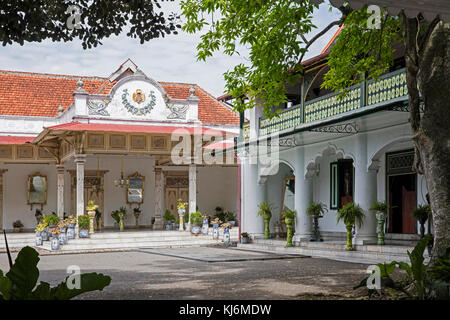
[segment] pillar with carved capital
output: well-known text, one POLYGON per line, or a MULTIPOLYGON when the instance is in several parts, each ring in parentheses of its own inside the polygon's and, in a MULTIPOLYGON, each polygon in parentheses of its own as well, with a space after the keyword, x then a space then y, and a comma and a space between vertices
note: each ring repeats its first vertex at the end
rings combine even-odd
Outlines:
POLYGON ((355 203, 359 205, 363 210, 365 214, 363 224, 360 229, 357 225, 356 227, 355 244, 360 245, 377 243, 377 231, 376 233, 377 223, 375 213, 369 209, 372 203, 377 200, 377 170, 368 169, 367 144, 367 133, 358 133, 357 150, 357 158, 355 162, 355 186, 354 190, 355 196, 355 203))
POLYGON ((58 165, 56 166, 57 170, 57 214, 60 219, 63 219, 64 215, 64 165, 58 165))
POLYGON ((162 212, 163 208, 163 173, 161 168, 155 168, 155 221, 153 225, 153 230, 162 230, 163 228, 162 212))
POLYGON ((188 232, 191 228, 190 219, 191 213, 196 212, 196 205, 197 207, 196 200, 197 180, 197 176, 196 165, 194 164, 190 164, 189 167, 189 215, 188 228, 188 232))
MULTIPOLYGON (((84 171, 86 160, 86 154, 75 154, 76 174, 76 212, 77 218, 85 213, 84 196, 84 171)), ((77 223, 75 228, 75 232, 77 237, 79 236, 79 228, 77 223)))
POLYGON ((309 240, 312 234, 311 229, 312 225, 311 221, 311 217, 307 215, 307 209, 313 200, 313 178, 306 175, 304 156, 304 148, 296 149, 295 174, 295 210, 297 211, 295 233, 293 240, 295 242, 299 242, 303 240, 309 240))

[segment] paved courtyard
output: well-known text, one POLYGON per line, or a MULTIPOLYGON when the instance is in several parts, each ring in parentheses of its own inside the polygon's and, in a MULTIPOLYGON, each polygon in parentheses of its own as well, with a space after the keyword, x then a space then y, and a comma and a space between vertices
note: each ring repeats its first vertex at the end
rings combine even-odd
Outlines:
MULTIPOLYGON (((83 254, 41 255, 39 265, 41 271, 40 280, 56 284, 67 276, 66 270, 69 265, 79 265, 82 272, 97 272, 109 275, 112 279, 111 284, 104 291, 87 293, 77 298, 82 299, 245 299, 347 299, 358 298, 362 294, 352 290, 352 287, 364 277, 367 265, 299 256, 292 256, 243 251, 236 248, 192 247, 188 248, 154 249, 142 249, 124 252, 110 252, 83 254)), ((0 254, 0 270, 8 270, 7 258, 6 254, 0 254)), ((17 253, 13 253, 14 260, 17 253)))

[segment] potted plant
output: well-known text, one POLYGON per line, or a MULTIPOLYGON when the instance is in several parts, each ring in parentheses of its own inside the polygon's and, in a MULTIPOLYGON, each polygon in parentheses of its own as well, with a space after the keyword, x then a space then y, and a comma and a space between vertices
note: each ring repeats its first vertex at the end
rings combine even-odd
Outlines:
POLYGON ((312 217, 313 218, 314 226, 314 235, 311 239, 310 241, 323 241, 320 234, 319 225, 319 219, 323 217, 323 216, 328 210, 325 204, 318 202, 311 202, 306 211, 307 215, 312 217))
POLYGON ((101 220, 102 214, 99 210, 98 207, 95 211, 96 230, 98 231, 101 230, 101 220))
POLYGON ((141 209, 138 207, 137 207, 133 209, 133 213, 135 217, 136 225, 136 229, 139 229, 139 217, 141 213, 141 209))
POLYGON ((173 230, 174 226, 175 218, 171 211, 167 209, 165 212, 164 217, 163 216, 166 226, 166 230, 173 230))
POLYGON ((189 220, 189 213, 187 212, 186 211, 183 215, 184 229, 187 230, 188 230, 189 220))
POLYGON ((286 209, 284 212, 286 226, 287 232, 287 240, 286 247, 291 247, 293 246, 292 242, 293 232, 293 228, 295 220, 296 215, 296 211, 295 210, 286 209))
POLYGON ((202 222, 202 214, 199 212, 192 212, 190 216, 190 221, 191 227, 192 225, 191 231, 194 235, 198 235, 200 232, 201 231, 200 226, 202 222))
POLYGON ((68 223, 67 230, 67 238, 70 239, 75 239, 75 230, 76 220, 74 216, 73 215, 69 215, 67 218, 67 225, 68 223))
POLYGON ((44 217, 44 222, 47 223, 48 227, 48 228, 52 229, 56 227, 60 220, 58 216, 54 213, 51 213, 53 214, 44 217))
POLYGON ((49 230, 49 231, 52 236, 51 243, 51 249, 54 250, 58 250, 60 249, 60 245, 59 236, 61 232, 58 227, 56 227, 49 230))
POLYGON ((36 209, 35 213, 35 217, 38 224, 40 223, 43 218, 43 215, 41 211, 42 210, 36 209))
POLYGON ((380 245, 384 245, 384 227, 386 219, 388 206, 387 206, 386 202, 384 202, 374 201, 369 209, 369 210, 373 210, 376 211, 377 226, 378 232, 378 239, 377 244, 380 245))
POLYGON ((36 246, 41 246, 44 239, 43 238, 43 234, 45 231, 45 240, 47 240, 47 234, 45 230, 47 226, 45 223, 41 222, 42 223, 39 223, 35 229, 35 233, 36 237, 35 242, 36 246))
POLYGON ((241 243, 244 244, 248 244, 249 242, 249 234, 247 232, 243 232, 242 234, 241 232, 241 243))
POLYGON ((230 241, 230 234, 229 230, 232 228, 232 225, 228 222, 224 223, 220 226, 224 228, 223 237, 223 242, 225 243, 229 243, 230 241))
POLYGON ((63 245, 67 243, 67 236, 66 232, 68 224, 67 219, 59 222, 57 226, 60 232, 59 239, 61 245, 63 245))
POLYGON ((23 227, 24 227, 23 222, 22 224, 21 220, 17 220, 13 222, 13 228, 14 228, 13 232, 15 233, 19 233, 21 232, 23 227))
POLYGON ((225 217, 227 222, 229 223, 234 227, 236 223, 236 216, 234 212, 230 211, 229 211, 225 213, 225 217))
POLYGON ((82 238, 89 238, 89 237, 90 217, 87 215, 80 215, 78 218, 79 233, 79 237, 82 238))
MULTIPOLYGON (((177 206, 179 225, 179 231, 183 231, 185 229, 184 226, 185 222, 187 222, 189 218, 185 219, 186 209, 186 208, 188 205, 188 203, 187 202, 183 202, 181 198, 180 197, 177 201, 177 206)), ((189 216, 188 214, 187 217, 189 216)))
POLYGON ((98 207, 93 200, 89 200, 91 201, 88 201, 88 204, 86 208, 87 213, 90 219, 89 234, 93 234, 94 232, 94 220, 96 213, 96 209, 97 211, 98 207))
POLYGON ((425 224, 431 214, 431 209, 430 205, 420 205, 412 211, 412 215, 420 224, 420 236, 422 239, 425 235, 425 224))
POLYGON ((119 210, 115 210, 111 212, 111 217, 115 220, 114 225, 115 229, 120 229, 120 223, 119 210))
POLYGON ((119 230, 122 231, 124 230, 124 219, 127 213, 126 208, 127 207, 121 206, 118 211, 119 221, 119 230))
POLYGON ((264 201, 258 206, 259 210, 257 213, 258 215, 263 217, 265 225, 264 238, 264 239, 268 239, 270 238, 269 225, 272 214, 272 211, 274 208, 272 204, 266 201, 264 201))
POLYGON ((222 221, 225 222, 227 221, 227 214, 224 212, 222 208, 218 206, 218 207, 215 208, 215 216, 213 217, 217 218, 222 221))
POLYGON ((349 202, 340 209, 338 210, 337 217, 337 222, 343 221, 346 227, 347 231, 347 245, 346 250, 353 251, 353 247, 352 240, 353 236, 352 232, 353 228, 356 224, 360 227, 362 226, 364 217, 364 213, 361 207, 353 202, 349 202))
POLYGON ((202 224, 201 233, 207 235, 209 231, 209 219, 210 219, 209 215, 205 214, 203 214, 202 219, 202 224))
POLYGON ((215 219, 211 221, 211 222, 213 226, 213 239, 219 239, 220 235, 219 226, 222 222, 220 219, 216 217, 215 219))

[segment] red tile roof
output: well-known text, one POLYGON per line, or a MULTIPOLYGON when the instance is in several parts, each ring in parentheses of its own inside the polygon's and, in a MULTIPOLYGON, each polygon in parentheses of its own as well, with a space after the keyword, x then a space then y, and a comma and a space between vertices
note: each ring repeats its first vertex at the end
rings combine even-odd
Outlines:
POLYGON ((0 143, 1 145, 8 144, 25 144, 25 143, 33 141, 35 137, 16 136, 0 136, 0 143))
MULTIPOLYGON (((50 74, 25 72, 7 71, 0 70, 0 115, 34 116, 47 117, 55 117, 58 113, 58 106, 62 105, 65 110, 73 101, 72 93, 77 89, 76 82, 80 79, 84 82, 83 89, 90 93, 107 94, 116 82, 110 82, 108 78, 50 74)), ((196 95, 200 98, 198 115, 201 122, 209 124, 239 124, 239 116, 235 113, 227 106, 216 99, 211 95, 197 85, 182 83, 161 82, 160 84, 171 98, 178 99, 185 99, 190 95, 189 90, 191 86, 195 86, 196 90, 196 95)))
MULTIPOLYGON (((52 131, 64 130, 71 131, 93 131, 116 132, 152 133, 162 133, 171 134, 178 130, 185 130, 190 134, 208 134, 213 135, 218 134, 227 135, 237 135, 236 133, 203 127, 188 127, 170 126, 148 125, 136 125, 114 124, 89 123, 74 122, 48 127, 45 129, 52 131)), ((181 131, 178 133, 183 134, 181 131)))

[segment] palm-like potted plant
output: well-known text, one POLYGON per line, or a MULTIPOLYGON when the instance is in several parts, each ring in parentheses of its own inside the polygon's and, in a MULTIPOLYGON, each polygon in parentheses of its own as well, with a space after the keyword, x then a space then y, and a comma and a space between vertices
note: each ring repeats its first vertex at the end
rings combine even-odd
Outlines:
POLYGON ((199 212, 194 212, 190 214, 190 222, 192 227, 191 232, 195 235, 201 234, 200 233, 201 231, 200 226, 202 222, 202 214, 199 212))
POLYGON ((102 214, 99 210, 98 207, 95 211, 95 217, 97 230, 100 230, 101 228, 101 218, 102 214))
POLYGON ((166 226, 166 230, 173 230, 173 225, 176 219, 175 218, 171 211, 167 209, 165 212, 164 217, 163 216, 166 226))
POLYGON ((310 239, 312 240, 310 241, 323 241, 323 240, 320 235, 319 227, 318 222, 320 217, 321 219, 323 216, 328 210, 325 204, 318 202, 312 202, 308 207, 306 211, 307 215, 312 217, 314 222, 314 237, 310 239))
POLYGON ((79 237, 82 238, 88 238, 89 236, 90 218, 88 215, 80 215, 78 218, 79 233, 79 237))
POLYGON ((431 214, 431 209, 430 205, 420 205, 412 211, 412 215, 420 224, 420 234, 421 238, 423 238, 425 234, 425 224, 431 214))
POLYGON ((337 222, 343 221, 346 227, 347 231, 347 245, 346 250, 352 251, 353 249, 352 239, 353 237, 352 231, 354 226, 356 225, 360 228, 363 224, 363 222, 365 215, 361 207, 353 202, 349 202, 340 209, 338 210, 337 217, 337 222))
POLYGON ((378 242, 377 240, 378 245, 384 245, 384 226, 387 214, 387 211, 388 207, 386 203, 387 202, 383 202, 375 201, 368 210, 375 210, 376 212, 376 216, 378 227, 378 242))
POLYGON ((287 240, 286 247, 291 247, 293 246, 292 242, 293 232, 293 228, 296 215, 296 211, 295 210, 285 209, 284 212, 286 226, 287 232, 287 240))
POLYGON ((265 239, 269 239, 270 237, 270 229, 269 231, 270 220, 272 216, 272 211, 274 208, 273 204, 272 204, 267 201, 263 201, 258 207, 259 209, 257 213, 258 215, 263 217, 265 225, 264 238, 265 239))
POLYGON ((119 210, 115 210, 111 212, 111 217, 114 219, 115 223, 114 221, 114 226, 116 229, 120 229, 120 223, 119 210))

